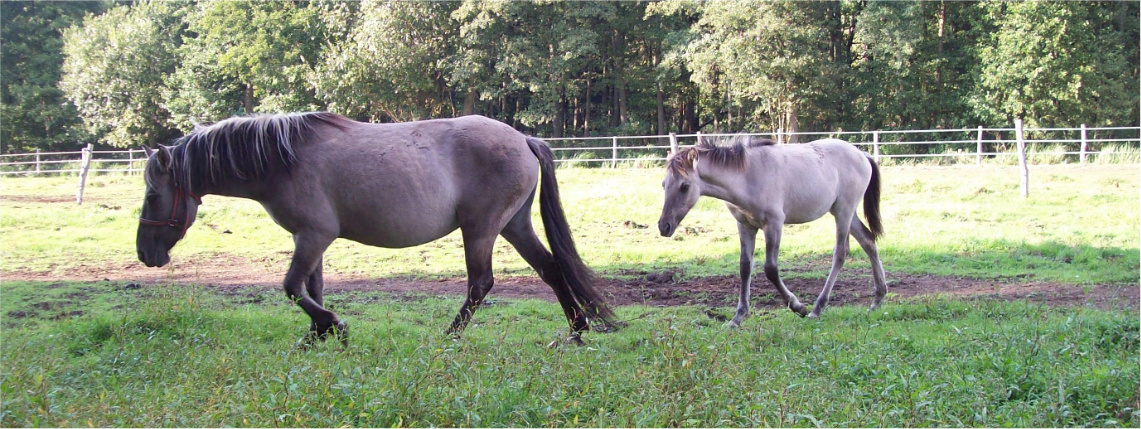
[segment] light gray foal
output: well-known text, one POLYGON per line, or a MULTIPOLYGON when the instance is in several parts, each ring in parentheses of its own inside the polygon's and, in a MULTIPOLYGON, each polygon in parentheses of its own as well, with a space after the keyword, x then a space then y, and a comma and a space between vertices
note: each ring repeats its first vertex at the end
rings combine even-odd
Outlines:
POLYGON ((781 281, 778 268, 778 255, 783 225, 807 223, 831 212, 836 221, 836 240, 831 271, 809 317, 819 317, 828 303, 830 293, 849 250, 848 235, 854 236, 870 258, 876 295, 871 309, 878 308, 887 291, 884 273, 875 242, 882 232, 879 208, 879 174, 877 166, 870 156, 845 141, 834 139, 825 139, 799 145, 776 145, 770 140, 743 140, 728 147, 702 143, 679 151, 670 158, 664 183, 665 201, 659 224, 661 235, 670 237, 701 195, 723 200, 738 223, 741 250, 740 259, 741 290, 737 311, 730 325, 737 328, 749 315, 750 286, 757 230, 764 231, 766 252, 764 272, 785 300, 791 310, 803 317, 808 311, 781 281), (862 198, 868 226, 864 226, 855 213, 862 198))

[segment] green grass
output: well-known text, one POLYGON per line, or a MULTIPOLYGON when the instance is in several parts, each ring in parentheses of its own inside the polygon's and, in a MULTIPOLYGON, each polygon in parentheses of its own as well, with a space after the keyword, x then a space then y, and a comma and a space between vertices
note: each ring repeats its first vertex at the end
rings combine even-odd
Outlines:
MULTIPOLYGON (((963 276, 1002 280, 1016 279, 1079 285, 1098 284, 1136 284, 1139 270, 1141 181, 1136 165, 1063 166, 1033 166, 1029 199, 1020 198, 1017 166, 883 167, 883 209, 886 234, 879 246, 888 272, 963 276)), ((684 277, 731 275, 737 272, 738 246, 735 223, 719 200, 701 199, 672 240, 658 236, 656 225, 662 202, 660 169, 594 169, 568 168, 558 170, 566 212, 585 262, 603 274, 618 277, 651 270, 679 269, 684 277)), ((135 256, 134 239, 143 186, 139 176, 105 175, 92 177, 83 206, 73 205, 75 178, 0 178, 0 266, 3 270, 59 275, 86 266, 109 266, 142 269, 135 256), (37 202, 45 197, 57 202, 37 202)), ((240 258, 258 264, 273 272, 285 272, 293 246, 288 234, 271 221, 257 202, 207 195, 196 224, 172 253, 174 259, 240 258)), ((463 248, 457 232, 438 241, 407 249, 378 249, 339 239, 325 254, 326 272, 381 277, 451 277, 464 275, 463 248)), ((835 233, 830 215, 810 224, 786 226, 781 252, 782 266, 788 274, 821 277, 829 268, 835 233)), ((534 274, 503 239, 498 241, 493 262, 499 275, 530 275, 534 274)), ((867 268, 866 258, 856 245, 848 267, 867 268)), ((542 229, 535 211, 536 227, 542 229)))
MULTIPOLYGON (((303 352, 292 347, 308 325, 307 317, 277 291, 208 289, 184 284, 129 288, 120 282, 74 281, 102 269, 145 270, 135 259, 134 237, 143 185, 138 176, 91 176, 84 205, 74 205, 75 178, 0 178, 0 426, 1042 426, 1139 426, 1139 326, 1137 311, 1108 311, 938 297, 890 303, 872 314, 857 306, 832 308, 821 321, 801 319, 786 311, 760 311, 739 330, 728 330, 702 307, 653 308, 629 305, 616 310, 630 327, 613 334, 589 334, 589 347, 546 347, 566 336, 567 325, 555 303, 491 299, 460 340, 441 335, 460 304, 456 297, 393 296, 364 292, 337 292, 325 299, 352 326, 349 349, 328 344, 303 352), (12 273, 37 273, 60 281, 12 281, 12 273)), ((883 210, 887 236, 879 244, 888 274, 915 273, 1069 285, 1138 284, 1140 179, 1136 166, 1033 166, 1030 199, 1020 199, 1016 167, 884 167, 883 210)), ((679 269, 686 278, 735 274, 738 247, 734 223, 722 203, 706 198, 689 214, 675 238, 660 238, 655 228, 661 200, 660 169, 567 169, 558 170, 565 206, 583 258, 605 276, 622 277, 653 270, 679 269)), ((252 201, 207 196, 197 223, 172 255, 180 260, 239 259, 284 274, 292 248, 290 238, 252 201)), ((372 276, 462 277, 463 249, 455 233, 437 242, 402 250, 377 249, 339 240, 326 255, 326 272, 372 276)), ((833 226, 829 219, 785 229, 781 264, 790 276, 824 277, 831 257, 833 226)), ((498 275, 534 275, 501 239, 494 256, 498 275)), ((847 267, 867 268, 866 259, 858 249, 847 267)))
POLYGON ((461 340, 440 334, 457 308, 455 299, 424 296, 399 299, 363 292, 330 296, 330 304, 353 323, 349 348, 327 343, 305 352, 291 348, 308 322, 286 299, 219 295, 211 290, 171 285, 123 292, 83 283, 59 284, 55 289, 89 294, 78 306, 90 314, 55 319, 48 313, 16 319, 11 312, 34 310, 34 304, 55 293, 36 283, 8 283, 4 291, 21 299, 4 299, 0 426, 17 426, 617 426, 731 427, 742 426, 1138 426, 1138 317, 1083 308, 1056 309, 1029 304, 932 298, 893 304, 871 314, 860 308, 835 308, 821 321, 801 319, 786 311, 760 312, 738 330, 728 330, 699 308, 620 307, 619 316, 633 321, 619 333, 587 335, 588 347, 545 347, 566 334, 565 323, 556 304, 533 301, 496 301, 481 310, 461 340))

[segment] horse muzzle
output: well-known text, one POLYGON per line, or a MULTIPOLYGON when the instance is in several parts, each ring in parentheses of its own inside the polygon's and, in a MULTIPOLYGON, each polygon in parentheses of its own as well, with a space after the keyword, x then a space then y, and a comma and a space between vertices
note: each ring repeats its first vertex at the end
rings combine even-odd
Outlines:
POLYGON ((166 265, 170 260, 169 253, 161 251, 148 252, 139 249, 138 254, 139 260, 144 263, 148 267, 161 267, 166 265))
POLYGON ((669 222, 663 219, 658 222, 658 225, 660 234, 664 237, 671 237, 676 230, 677 224, 669 222))

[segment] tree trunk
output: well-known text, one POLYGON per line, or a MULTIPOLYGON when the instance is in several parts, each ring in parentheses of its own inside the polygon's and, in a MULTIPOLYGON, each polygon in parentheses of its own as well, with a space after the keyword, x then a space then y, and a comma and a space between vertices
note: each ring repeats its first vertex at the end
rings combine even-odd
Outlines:
POLYGON ((555 110, 556 110, 553 122, 552 136, 555 138, 559 138, 563 137, 566 119, 567 103, 565 94, 566 92, 565 84, 559 88, 559 98, 555 110))
POLYGON ((243 107, 247 115, 253 113, 254 109, 253 102, 254 104, 253 85, 251 84, 246 84, 245 87, 243 97, 243 107))
POLYGON ((666 128, 666 121, 664 101, 664 93, 662 89, 662 86, 659 82, 656 86, 656 96, 657 118, 657 135, 664 135, 667 133, 666 128))
POLYGON ((471 115, 475 113, 475 102, 477 94, 475 90, 469 88, 466 93, 464 98, 464 102, 462 110, 462 115, 471 115))
POLYGON ((787 130, 788 136, 787 143, 797 143, 800 137, 794 133, 800 132, 796 103, 790 103, 787 112, 787 130))
POLYGON ((697 126, 696 103, 692 100, 685 100, 683 108, 683 120, 682 133, 695 133, 699 127, 697 126))
POLYGON ((583 136, 590 136, 590 122, 592 107, 592 100, 591 87, 592 81, 588 77, 586 84, 585 101, 585 109, 583 123, 583 136))

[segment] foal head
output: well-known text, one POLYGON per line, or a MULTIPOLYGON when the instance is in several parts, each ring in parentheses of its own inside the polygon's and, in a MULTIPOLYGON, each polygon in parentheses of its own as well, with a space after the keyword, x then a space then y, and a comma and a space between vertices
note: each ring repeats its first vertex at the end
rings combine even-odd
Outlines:
POLYGON ((662 184, 665 194, 665 200, 663 208, 658 224, 661 235, 667 237, 672 236, 681 221, 696 203, 701 194, 701 180, 696 171, 696 165, 699 152, 698 146, 679 150, 667 160, 667 172, 662 184))
POLYGON ((679 224, 696 203, 702 192, 702 188, 708 184, 701 177, 716 179, 720 175, 731 172, 738 173, 746 169, 747 148, 774 145, 772 141, 767 139, 755 140, 748 136, 735 138, 733 143, 725 146, 701 142, 695 146, 679 150, 676 154, 672 155, 667 162, 667 173, 662 185, 666 194, 662 213, 658 223, 660 233, 669 238, 675 231, 679 224), (700 162, 702 172, 697 171, 700 162))
POLYGON ((189 191, 178 179, 174 172, 172 152, 168 147, 161 146, 156 150, 145 148, 149 158, 144 173, 146 187, 144 203, 141 211, 136 243, 139 260, 149 267, 162 267, 170 261, 169 250, 184 237, 186 231, 195 220, 200 199, 189 191))

